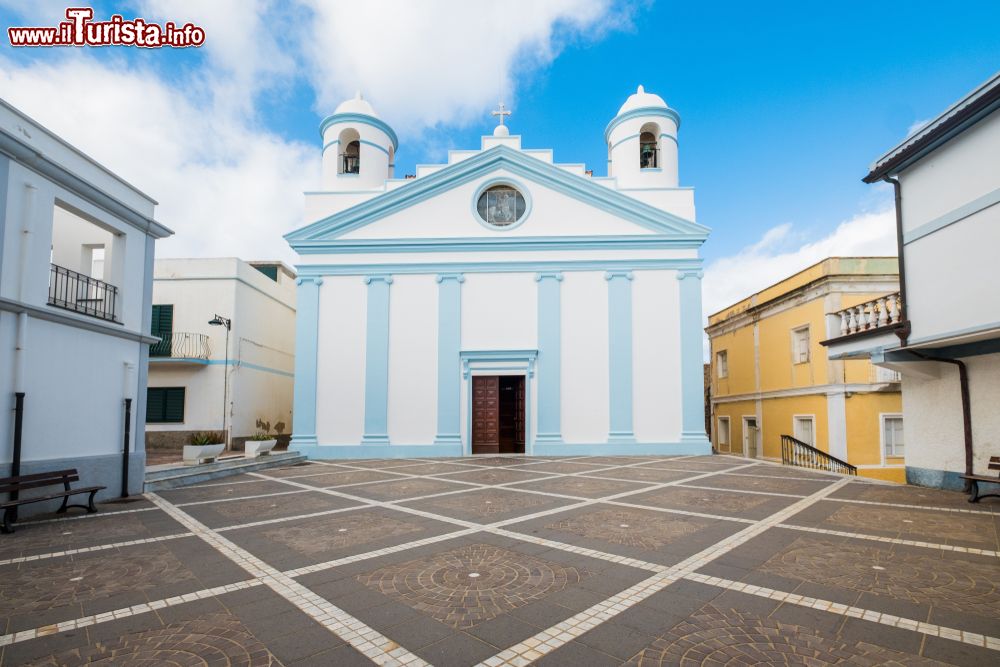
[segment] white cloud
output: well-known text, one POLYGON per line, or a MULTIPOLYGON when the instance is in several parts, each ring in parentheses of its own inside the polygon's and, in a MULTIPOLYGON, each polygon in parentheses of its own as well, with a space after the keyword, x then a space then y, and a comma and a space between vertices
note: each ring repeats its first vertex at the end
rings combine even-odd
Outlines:
POLYGON ((216 111, 214 94, 197 84, 173 87, 144 70, 78 56, 48 64, 16 65, 0 58, 0 86, 8 101, 160 202, 155 217, 177 233, 156 245, 159 256, 241 256, 245 258, 294 258, 281 235, 301 225, 302 192, 318 181, 319 155, 314 147, 288 142, 255 126, 250 117, 216 111))
POLYGON ((924 119, 913 122, 908 128, 905 137, 908 138, 912 136, 918 132, 926 126, 933 119, 924 119))
POLYGON ((305 0, 316 16, 303 45, 320 112, 328 112, 360 87, 379 113, 404 134, 441 124, 464 124, 477 117, 486 123, 485 110, 495 104, 502 87, 510 107, 516 95, 513 82, 516 77, 551 63, 569 39, 595 39, 631 23, 631 5, 603 0, 508 0, 504 2, 469 2, 465 0, 428 0, 402 3, 389 0, 332 3, 321 0, 305 0))
POLYGON ((838 225, 834 231, 819 240, 803 243, 791 223, 779 225, 767 231, 759 242, 745 248, 733 255, 715 260, 707 265, 705 270, 703 298, 705 316, 714 313, 815 263, 832 256, 896 256, 895 215, 891 205, 887 208, 861 213, 838 225))

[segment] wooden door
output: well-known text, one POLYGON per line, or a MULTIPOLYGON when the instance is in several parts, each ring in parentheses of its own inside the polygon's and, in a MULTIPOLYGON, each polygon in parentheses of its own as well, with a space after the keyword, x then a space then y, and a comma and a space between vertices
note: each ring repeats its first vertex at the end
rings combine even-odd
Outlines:
POLYGON ((500 376, 499 436, 501 453, 525 453, 525 376, 500 376))
POLYGON ((515 424, 516 436, 515 438, 516 452, 521 453, 525 453, 525 438, 526 434, 525 409, 525 376, 518 376, 516 387, 516 401, 515 424))
POLYGON ((500 397, 498 376, 472 376, 472 454, 498 453, 500 445, 499 418, 500 397))

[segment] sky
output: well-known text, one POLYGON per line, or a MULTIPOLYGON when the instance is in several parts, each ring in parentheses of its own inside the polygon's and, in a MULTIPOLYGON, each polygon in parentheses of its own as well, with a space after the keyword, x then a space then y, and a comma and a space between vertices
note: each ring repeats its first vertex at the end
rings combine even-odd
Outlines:
MULTIPOLYGON (((139 0, 93 3, 96 20, 118 13, 157 22, 194 23, 206 29, 205 45, 196 49, 79 48, 13 49, 4 38, 0 47, 0 96, 158 200, 156 218, 177 233, 156 246, 161 257, 220 256, 296 261, 281 236, 304 224, 302 192, 317 188, 320 174, 319 121, 359 88, 400 137, 396 174, 413 173, 415 164, 441 162, 450 148, 475 148, 496 123, 489 114, 501 95, 513 112, 508 124, 528 148, 553 148, 557 162, 586 163, 598 176, 607 172, 603 129, 637 84, 663 97, 683 118, 679 135, 681 184, 696 187, 697 221, 714 230, 705 246, 704 312, 710 313, 830 255, 895 255, 891 189, 860 182, 873 160, 1000 68, 1000 2, 963 2, 960 10, 946 10, 938 3, 705 2, 581 0, 396 0, 336 1, 324 0, 139 0)), ((0 0, 0 24, 55 26, 67 4, 45 0, 0 0)))

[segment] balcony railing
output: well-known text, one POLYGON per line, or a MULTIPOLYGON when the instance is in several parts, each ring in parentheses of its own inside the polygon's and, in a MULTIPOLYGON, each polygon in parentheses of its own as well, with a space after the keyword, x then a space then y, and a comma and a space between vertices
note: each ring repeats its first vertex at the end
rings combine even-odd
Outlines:
POLYGON ((788 435, 781 435, 782 459, 783 464, 838 473, 848 475, 857 475, 856 467, 793 437, 788 435))
POLYGON ((178 332, 161 337, 160 342, 150 345, 150 358, 176 358, 209 360, 210 354, 209 337, 205 334, 178 332))
POLYGON ((840 316, 840 333, 841 337, 879 330, 885 328, 893 327, 900 324, 901 303, 899 291, 891 294, 885 295, 867 302, 838 311, 834 315, 840 316))
POLYGON ((54 306, 108 321, 118 322, 117 302, 118 288, 113 285, 80 273, 52 264, 50 270, 48 303, 54 306))

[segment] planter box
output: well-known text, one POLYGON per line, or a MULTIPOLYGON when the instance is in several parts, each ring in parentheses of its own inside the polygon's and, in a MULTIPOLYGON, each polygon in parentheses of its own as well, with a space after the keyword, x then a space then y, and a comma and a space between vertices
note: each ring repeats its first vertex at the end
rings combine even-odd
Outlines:
POLYGON ((225 443, 223 443, 197 446, 193 445, 185 445, 183 449, 183 461, 185 465, 196 465, 200 463, 209 463, 214 462, 219 455, 225 448, 225 443))
POLYGON ((269 456, 277 443, 277 439, 271 439, 269 440, 258 441, 246 440, 244 446, 245 458, 255 458, 259 456, 269 456))

